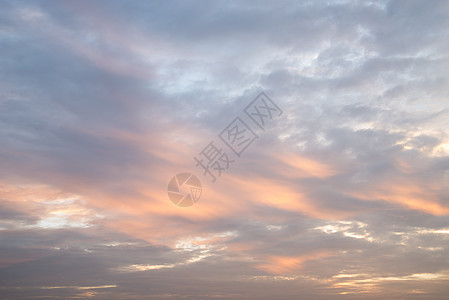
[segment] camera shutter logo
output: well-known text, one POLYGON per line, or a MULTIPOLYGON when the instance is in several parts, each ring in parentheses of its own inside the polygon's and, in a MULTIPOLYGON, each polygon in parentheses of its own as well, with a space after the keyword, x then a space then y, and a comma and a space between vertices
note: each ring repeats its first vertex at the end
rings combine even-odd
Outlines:
POLYGON ((201 198, 202 188, 200 180, 194 175, 190 173, 180 173, 175 176, 169 181, 168 188, 168 196, 171 201, 176 205, 182 207, 186 207, 191 206, 197 202, 201 198))

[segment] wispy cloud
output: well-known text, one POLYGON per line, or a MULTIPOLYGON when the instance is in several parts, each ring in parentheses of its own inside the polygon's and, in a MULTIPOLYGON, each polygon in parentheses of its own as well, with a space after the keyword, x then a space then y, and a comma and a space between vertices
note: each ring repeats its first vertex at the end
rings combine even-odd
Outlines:
POLYGON ((449 4, 445 1, 315 1, 311 2, 235 1, 37 1, 26 3, 4 0, 0 14, 0 291, 7 298, 41 298, 176 299, 245 299, 339 299, 353 294, 369 299, 445 298, 448 292, 449 157, 448 24, 449 4), (283 114, 238 158, 217 136, 263 90, 283 109, 283 114), (194 173, 202 183, 202 198, 192 207, 180 208, 167 199, 167 182, 180 171, 194 173), (213 184, 193 159, 212 139, 236 161, 213 184))

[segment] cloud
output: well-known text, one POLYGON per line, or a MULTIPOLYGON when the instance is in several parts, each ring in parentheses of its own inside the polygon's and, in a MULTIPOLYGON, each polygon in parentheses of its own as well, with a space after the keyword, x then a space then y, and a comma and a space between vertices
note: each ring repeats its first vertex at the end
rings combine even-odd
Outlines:
POLYGON ((306 2, 166 1, 141 2, 133 1, 37 1, 29 4, 3 0, 0 25, 0 270, 2 296, 13 298, 52 297, 58 298, 161 299, 171 298, 204 299, 218 298, 233 299, 339 299, 352 294, 370 299, 421 297, 440 300, 447 295, 448 266, 447 261, 449 175, 447 22, 448 6, 445 1, 306 2), (168 200, 166 190, 169 179, 181 172, 194 173, 202 182, 202 198, 193 207, 179 208, 168 200), (259 135, 239 158, 217 136, 235 117, 242 117, 259 135), (246 106, 263 90, 283 109, 283 114, 262 131, 243 113, 246 106), (193 160, 211 140, 235 161, 213 182, 193 160))

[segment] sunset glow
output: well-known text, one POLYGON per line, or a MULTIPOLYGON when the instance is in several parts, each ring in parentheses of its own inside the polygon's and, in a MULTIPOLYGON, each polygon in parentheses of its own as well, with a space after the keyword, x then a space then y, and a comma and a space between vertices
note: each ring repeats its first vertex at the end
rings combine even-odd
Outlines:
POLYGON ((356 299, 377 300, 448 300, 449 291, 449 4, 448 0, 302 1, 54 0, 20 1, 0 0, 0 299, 197 299, 312 300, 356 299))

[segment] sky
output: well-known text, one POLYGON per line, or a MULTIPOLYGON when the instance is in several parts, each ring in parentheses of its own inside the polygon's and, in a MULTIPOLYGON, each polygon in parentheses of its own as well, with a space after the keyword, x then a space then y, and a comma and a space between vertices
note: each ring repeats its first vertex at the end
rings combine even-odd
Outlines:
POLYGON ((427 300, 448 299, 449 280, 449 1, 200 1, 119 1, 107 0, 86 1, 0 1, 0 299, 304 299, 354 299, 427 300), (168 190, 181 186, 178 195, 188 195, 193 189, 177 174, 187 174, 202 184, 194 204, 184 208, 172 202, 168 190), (215 149, 215 164, 204 165, 215 149))

